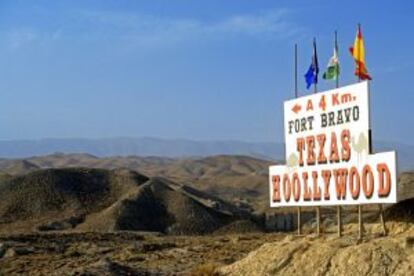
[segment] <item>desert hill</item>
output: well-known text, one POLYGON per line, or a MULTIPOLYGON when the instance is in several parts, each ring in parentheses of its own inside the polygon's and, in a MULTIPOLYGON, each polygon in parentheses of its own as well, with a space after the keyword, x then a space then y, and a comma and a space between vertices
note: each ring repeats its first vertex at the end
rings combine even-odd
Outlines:
POLYGON ((6 174, 15 175, 20 175, 40 169, 41 168, 37 165, 27 160, 21 159, 23 160, 15 160, 11 162, 8 160, 2 159, 4 160, 0 160, 0 166, 2 167, 2 171, 8 173, 6 174))
POLYGON ((79 227, 79 230, 85 231, 105 231, 128 230, 154 231, 170 234, 195 234, 210 233, 231 221, 237 213, 233 213, 227 210, 215 208, 214 204, 208 205, 208 203, 204 204, 195 195, 184 192, 181 187, 174 187, 176 184, 160 179, 152 179, 134 191, 130 192, 112 205, 98 213, 93 214, 86 219, 84 224, 79 227))
POLYGON ((74 214, 80 212, 91 212, 96 211, 115 202, 121 195, 127 192, 135 186, 143 184, 148 178, 132 171, 119 170, 109 171, 101 169, 77 169, 71 168, 69 169, 51 169, 39 170, 23 175, 11 178, 3 182, 0 186, 0 216, 3 221, 10 221, 19 220, 43 216, 46 212, 57 212, 63 211, 69 214, 74 214))
POLYGON ((236 220, 249 218, 249 214, 226 202, 190 187, 178 184, 163 178, 149 178, 134 171, 123 169, 116 169, 67 168, 63 169, 44 169, 17 176, 7 178, 0 183, 0 229, 6 231, 10 229, 26 231, 68 230, 101 232, 123 230, 136 230, 161 232, 171 234, 198 234, 214 231, 223 226, 236 220))
POLYGON ((397 197, 398 195, 398 200, 401 201, 407 199, 414 198, 414 171, 409 171, 401 173, 398 177, 398 192, 397 197))
POLYGON ((0 160, 0 167, 4 169, 0 177, 0 272, 7 274, 23 274, 50 275, 54 273, 65 275, 77 271, 81 274, 96 275, 117 275, 121 273, 135 275, 169 275, 173 274, 196 275, 280 275, 294 275, 314 271, 315 275, 365 274, 380 275, 411 275, 413 258, 413 193, 414 173, 406 172, 399 175, 399 198, 404 200, 393 206, 387 206, 385 213, 389 236, 380 236, 381 230, 377 211, 364 207, 364 221, 365 235, 362 241, 357 240, 357 218, 355 208, 343 209, 344 235, 340 238, 336 237, 335 211, 323 207, 322 218, 323 235, 319 238, 314 235, 314 211, 310 210, 310 220, 304 221, 303 230, 306 235, 299 237, 292 233, 264 233, 257 222, 257 217, 247 213, 242 203, 256 203, 262 201, 262 206, 266 206, 268 198, 267 171, 268 161, 242 156, 217 156, 206 158, 177 159, 153 157, 123 157, 99 158, 91 155, 75 154, 55 154, 50 156, 34 157, 23 160, 0 160), (239 206, 220 199, 221 194, 239 203, 239 206), (90 168, 78 168, 80 164, 90 168), (24 170, 9 170, 16 167, 24 170), (204 191, 213 191, 214 195, 204 191), (236 201, 237 197, 245 201, 236 201))
MULTIPOLYGON (((166 158, 160 157, 120 156, 100 158, 89 154, 68 154, 56 153, 51 155, 31 157, 26 159, 0 159, 0 180, 10 175, 20 175, 40 169, 55 168, 72 168, 81 167, 105 169, 109 170, 122 168, 140 172, 149 177, 163 177, 207 193, 223 199, 249 211, 262 212, 266 210, 268 205, 268 166, 278 163, 246 156, 234 155, 221 155, 199 158, 166 158)), ((414 197, 414 172, 401 172, 398 178, 399 187, 398 200, 414 197)))
POLYGON ((61 168, 82 167, 108 169, 124 168, 132 170, 138 171, 150 177, 161 176, 219 197, 236 204, 240 207, 250 209, 261 210, 265 209, 267 204, 268 182, 267 176, 268 166, 275 163, 265 160, 244 156, 239 156, 221 155, 202 158, 191 158, 179 159, 156 157, 122 156, 112 157, 100 158, 87 154, 65 154, 57 153, 50 155, 33 157, 26 159, 4 159, 0 160, 0 170, 8 174, 19 175, 33 170, 31 169, 14 169, 20 162, 27 162, 39 169, 54 168, 61 168))

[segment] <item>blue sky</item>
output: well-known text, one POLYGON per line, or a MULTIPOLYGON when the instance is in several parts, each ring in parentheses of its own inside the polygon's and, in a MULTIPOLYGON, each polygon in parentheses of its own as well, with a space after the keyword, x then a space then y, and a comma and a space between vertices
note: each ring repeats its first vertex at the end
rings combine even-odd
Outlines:
MULTIPOLYGON (((412 1, 323 1, 206 0, 90 1, 10 1, 2 0, 0 4, 0 139, 35 139, 49 137, 83 137, 88 138, 130 136, 148 136, 205 140, 283 141, 282 126, 282 103, 293 96, 293 44, 299 44, 299 85, 301 94, 306 94, 303 76, 310 63, 312 38, 316 36, 320 67, 324 68, 332 52, 333 30, 338 29, 342 70, 341 84, 355 83, 352 60, 346 49, 354 42, 356 23, 361 22, 365 42, 367 66, 373 79, 371 86, 373 131, 374 139, 400 142, 411 144, 414 133, 412 77, 414 66, 414 38, 411 34, 414 23, 414 5, 412 1)), ((333 83, 320 83, 321 90, 331 88, 333 83)))

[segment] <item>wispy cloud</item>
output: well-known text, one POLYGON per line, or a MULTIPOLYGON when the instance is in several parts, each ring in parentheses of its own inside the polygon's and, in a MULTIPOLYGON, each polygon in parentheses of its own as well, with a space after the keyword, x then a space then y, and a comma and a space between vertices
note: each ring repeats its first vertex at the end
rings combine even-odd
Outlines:
POLYGON ((15 50, 23 46, 31 43, 35 41, 39 38, 37 32, 32 30, 16 29, 18 30, 13 30, 9 32, 8 32, 6 37, 8 45, 11 50, 15 50))
POLYGON ((160 44, 168 44, 191 40, 192 39, 210 39, 226 37, 245 36, 249 36, 257 38, 276 39, 280 39, 290 37, 303 30, 288 19, 289 12, 286 10, 278 10, 259 13, 258 14, 236 15, 230 16, 217 21, 209 22, 198 19, 190 18, 176 18, 131 14, 108 12, 83 12, 82 14, 84 19, 95 26, 96 35, 113 35, 128 39, 136 43, 153 45, 160 44))
POLYGON ((385 64, 381 66, 372 67, 376 69, 376 73, 378 74, 382 74, 382 75, 398 73, 402 71, 406 70, 413 67, 414 66, 414 62, 413 62, 410 60, 401 60, 394 63, 385 64))
POLYGON ((32 28, 18 28, 9 30, 2 34, 2 38, 9 50, 16 51, 25 47, 29 47, 36 43, 40 44, 44 44, 48 42, 58 41, 62 36, 62 29, 58 29, 50 32, 44 30, 40 30, 32 28))
POLYGON ((279 38, 289 36, 298 31, 299 27, 294 27, 292 23, 286 19, 288 12, 285 10, 280 10, 278 11, 274 11, 253 15, 238 15, 230 17, 222 21, 206 26, 207 31, 210 31, 214 33, 230 33, 257 36, 272 36, 275 38, 279 38))
POLYGON ((167 17, 124 12, 100 11, 87 11, 69 12, 62 16, 67 17, 64 26, 57 29, 37 29, 32 27, 10 30, 7 34, 7 42, 10 49, 15 50, 31 43, 45 43, 68 39, 92 41, 105 40, 115 44, 129 45, 127 47, 150 47, 165 46, 194 41, 202 41, 243 37, 248 37, 256 39, 283 39, 291 37, 303 31, 289 19, 291 13, 287 10, 274 10, 252 14, 245 14, 228 16, 215 21, 208 21, 197 18, 167 17))

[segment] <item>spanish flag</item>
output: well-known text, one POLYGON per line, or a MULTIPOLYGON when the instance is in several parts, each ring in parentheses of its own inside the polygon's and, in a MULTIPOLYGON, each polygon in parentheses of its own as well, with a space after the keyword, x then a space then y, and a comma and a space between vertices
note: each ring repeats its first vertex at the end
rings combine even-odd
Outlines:
POLYGON ((353 47, 350 47, 350 52, 354 59, 356 67, 355 69, 355 73, 354 73, 359 79, 364 80, 371 80, 371 78, 368 73, 365 63, 365 57, 364 44, 361 31, 360 25, 358 25, 357 34, 354 43, 353 47))

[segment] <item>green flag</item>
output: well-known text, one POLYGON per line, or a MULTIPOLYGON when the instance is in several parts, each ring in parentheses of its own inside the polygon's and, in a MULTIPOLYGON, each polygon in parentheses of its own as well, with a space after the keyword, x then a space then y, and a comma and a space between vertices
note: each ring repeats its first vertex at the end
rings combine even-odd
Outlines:
POLYGON ((326 71, 325 71, 323 75, 323 79, 331 80, 335 80, 338 78, 340 71, 339 65, 338 52, 337 45, 335 45, 333 53, 333 55, 329 60, 326 71))

